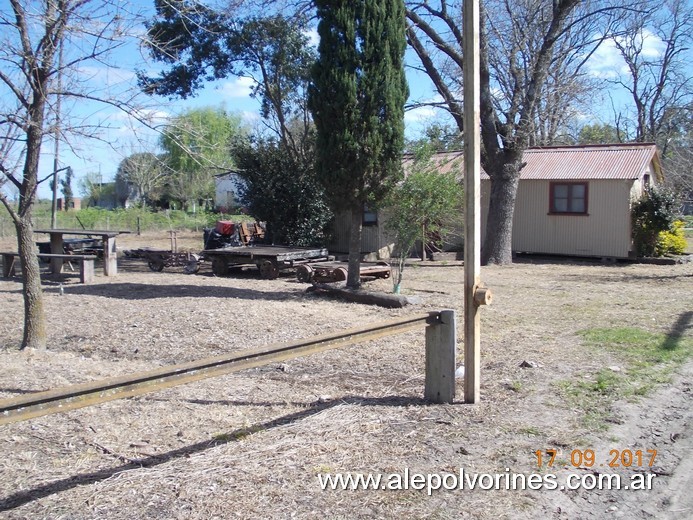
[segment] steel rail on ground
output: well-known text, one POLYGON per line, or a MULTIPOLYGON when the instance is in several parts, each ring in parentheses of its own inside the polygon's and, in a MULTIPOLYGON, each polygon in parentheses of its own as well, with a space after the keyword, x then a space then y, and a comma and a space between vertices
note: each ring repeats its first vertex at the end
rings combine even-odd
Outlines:
POLYGON ((348 329, 340 332, 297 341, 266 346, 157 369, 44 391, 8 399, 0 400, 0 425, 18 422, 41 416, 69 411, 110 401, 145 394, 204 379, 223 375, 345 346, 356 344, 410 331, 439 323, 441 312, 429 312, 372 324, 365 327, 348 329))

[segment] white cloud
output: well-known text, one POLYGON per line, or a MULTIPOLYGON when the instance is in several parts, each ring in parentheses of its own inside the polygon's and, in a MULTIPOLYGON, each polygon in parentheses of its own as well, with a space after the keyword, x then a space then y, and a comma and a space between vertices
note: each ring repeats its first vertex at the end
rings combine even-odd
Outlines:
POLYGON ((592 55, 587 63, 588 69, 591 75, 603 79, 614 79, 618 77, 623 73, 627 73, 628 69, 615 44, 612 40, 607 40, 601 44, 594 54, 592 55))
POLYGON ((435 96, 425 99, 416 101, 424 105, 405 112, 404 120, 408 124, 414 124, 429 121, 440 115, 441 110, 432 104, 443 104, 443 98, 437 93, 435 96))
POLYGON ((253 124, 261 120, 259 113, 253 111, 245 110, 247 111, 242 111, 240 115, 243 121, 248 124, 253 124))
MULTIPOLYGON (((607 79, 614 79, 629 74, 629 70, 613 40, 607 40, 601 44, 597 50, 590 58, 587 64, 590 74, 598 78, 607 79)), ((646 28, 639 36, 642 45, 641 54, 641 58, 652 59, 656 59, 662 56, 665 48, 665 44, 660 38, 646 28)))
POLYGON ((231 98, 241 98, 250 97, 253 88, 256 84, 255 80, 249 77, 241 77, 229 82, 224 83, 219 89, 224 97, 231 98))
POLYGON ((303 32, 304 36, 308 37, 308 44, 313 47, 317 48, 320 40, 319 33, 318 35, 317 29, 311 29, 303 32))
POLYGON ((666 49, 666 43, 660 39, 657 35, 648 30, 644 30, 642 35, 643 41, 643 56, 649 58, 661 58, 666 49))

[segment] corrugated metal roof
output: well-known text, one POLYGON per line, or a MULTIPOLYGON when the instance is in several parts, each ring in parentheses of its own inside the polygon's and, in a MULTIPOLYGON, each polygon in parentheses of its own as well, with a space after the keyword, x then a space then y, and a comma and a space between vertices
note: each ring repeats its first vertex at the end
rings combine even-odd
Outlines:
MULTIPOLYGON (((617 179, 631 180, 639 178, 652 161, 660 162, 657 153, 657 147, 653 144, 630 144, 565 146, 538 148, 530 148, 525 151, 523 158, 526 164, 519 177, 524 180, 572 180, 617 179)), ((483 171, 480 178, 488 180, 488 175, 483 171)))
MULTIPOLYGON (((632 180, 640 177, 653 160, 659 169, 659 160, 656 149, 656 145, 648 143, 631 144, 593 145, 531 148, 525 151, 523 158, 526 164, 521 173, 521 180, 570 180, 617 179, 632 180)), ((436 153, 432 158, 440 172, 446 173, 455 167, 461 177, 464 169, 462 151, 436 153)), ((405 172, 409 171, 414 161, 414 155, 407 154, 403 158, 403 165, 405 172)), ((488 180, 488 176, 482 169, 481 178, 488 180)))
POLYGON ((625 145, 601 145, 566 147, 531 148, 525 151, 523 158, 526 164, 521 173, 521 179, 528 180, 571 180, 616 179, 630 180, 639 178, 647 169, 649 165, 656 157, 656 146, 652 144, 627 144, 625 145))
MULTIPOLYGON (((445 174, 448 173, 454 169, 456 174, 462 179, 464 171, 463 156, 463 151, 450 151, 448 152, 438 152, 433 155, 430 160, 435 163, 437 172, 445 174)), ((412 167, 415 162, 415 158, 414 154, 404 154, 402 164, 405 175, 409 173, 412 167)))

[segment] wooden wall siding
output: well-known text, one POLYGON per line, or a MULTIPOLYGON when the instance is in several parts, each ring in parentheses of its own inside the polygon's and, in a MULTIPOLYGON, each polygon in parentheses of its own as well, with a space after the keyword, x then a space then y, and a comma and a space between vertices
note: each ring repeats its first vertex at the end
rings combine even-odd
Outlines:
MULTIPOLYGON (((520 252, 583 256, 628 258, 631 248, 630 204, 633 181, 623 180, 589 180, 588 215, 548 215, 549 207, 549 180, 522 180, 519 187, 513 226, 513 251, 520 252)), ((482 225, 484 229, 488 211, 488 201, 490 190, 490 181, 484 181, 482 185, 482 225)))
POLYGON ((650 180, 650 184, 653 185, 657 183, 657 173, 654 169, 652 163, 651 163, 641 177, 634 181, 631 190, 631 200, 633 201, 638 199, 642 194, 645 186, 644 181, 645 175, 649 175, 650 180))
MULTIPOLYGON (((389 252, 391 252, 391 241, 384 230, 385 216, 381 210, 378 214, 378 225, 363 226, 361 245, 361 253, 377 253, 377 256, 384 259, 389 258, 389 252)), ((335 217, 334 224, 332 228, 332 237, 327 247, 331 253, 348 253, 349 243, 350 215, 347 213, 341 213, 335 217)))

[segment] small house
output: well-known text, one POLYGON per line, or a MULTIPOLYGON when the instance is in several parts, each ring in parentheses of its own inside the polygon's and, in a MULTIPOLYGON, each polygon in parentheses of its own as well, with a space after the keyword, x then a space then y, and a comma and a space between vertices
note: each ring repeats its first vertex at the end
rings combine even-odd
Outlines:
MULTIPOLYGON (((660 160, 655 144, 632 144, 594 145, 529 148, 522 157, 526 164, 521 172, 514 215, 512 245, 512 252, 596 257, 627 258, 633 255, 631 224, 631 203, 642 195, 645 186, 664 180, 660 160)), ((484 234, 490 196, 490 178, 482 171, 482 238, 484 234)))
POLYGON ((67 211, 72 210, 77 211, 81 210, 81 199, 73 197, 67 205, 64 197, 60 197, 56 199, 56 209, 59 211, 67 211))
MULTIPOLYGON (((367 260, 377 260, 389 258, 394 248, 394 243, 386 228, 387 210, 364 207, 362 225, 361 252, 367 260)), ((331 240, 327 247, 331 253, 340 254, 349 253, 350 216, 348 212, 341 212, 335 218, 332 229, 331 240)), ((431 167, 441 173, 455 172, 461 183, 463 179, 463 156, 461 151, 435 153, 430 159, 431 167)), ((410 172, 416 161, 414 154, 407 153, 403 155, 402 164, 405 175, 410 172)), ((449 245, 458 248, 460 244, 454 243, 449 245)), ((457 230, 456 236, 461 236, 461 230, 457 230)))

